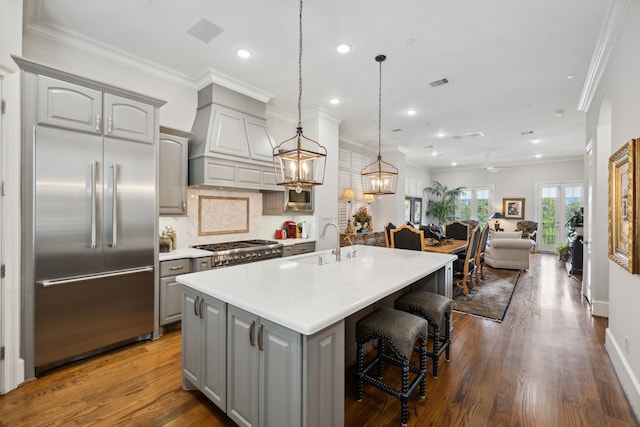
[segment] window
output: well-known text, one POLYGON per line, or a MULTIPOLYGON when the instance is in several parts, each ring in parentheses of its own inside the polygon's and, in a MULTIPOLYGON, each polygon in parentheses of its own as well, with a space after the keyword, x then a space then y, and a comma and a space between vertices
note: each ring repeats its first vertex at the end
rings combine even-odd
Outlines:
POLYGON ((491 213, 490 210, 490 202, 492 191, 492 187, 466 187, 464 191, 462 192, 457 210, 455 215, 462 220, 469 220, 473 219, 478 221, 482 225, 486 224, 491 213))

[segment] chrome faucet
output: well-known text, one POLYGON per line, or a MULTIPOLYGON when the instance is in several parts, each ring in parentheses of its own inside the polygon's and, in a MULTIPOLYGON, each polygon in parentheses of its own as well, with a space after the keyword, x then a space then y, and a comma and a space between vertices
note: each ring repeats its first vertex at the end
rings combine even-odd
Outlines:
POLYGON ((336 256, 336 261, 341 261, 340 252, 340 232, 337 225, 333 222, 329 222, 324 225, 324 226, 320 235, 320 239, 324 239, 327 229, 330 225, 334 227, 336 230, 337 235, 336 242, 336 246, 333 248, 331 253, 336 256))
POLYGON ((354 243, 353 242, 349 236, 345 236, 344 240, 346 240, 350 243, 352 251, 347 253, 347 259, 354 258, 356 257, 357 251, 354 247, 354 243))

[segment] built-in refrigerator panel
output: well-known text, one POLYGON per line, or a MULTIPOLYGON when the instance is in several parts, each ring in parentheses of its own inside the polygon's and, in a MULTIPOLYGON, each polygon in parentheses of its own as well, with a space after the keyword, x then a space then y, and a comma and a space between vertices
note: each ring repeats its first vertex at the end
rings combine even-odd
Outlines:
POLYGON ((102 200, 102 136, 87 134, 60 129, 41 126, 35 129, 35 160, 34 168, 35 190, 33 205, 35 210, 34 221, 35 281, 37 281, 99 273, 103 271, 102 238, 102 219, 101 214, 102 200))
POLYGON ((154 249, 156 238, 154 230, 155 200, 155 148, 153 144, 104 137, 104 214, 103 231, 105 271, 119 270, 154 265, 154 249))

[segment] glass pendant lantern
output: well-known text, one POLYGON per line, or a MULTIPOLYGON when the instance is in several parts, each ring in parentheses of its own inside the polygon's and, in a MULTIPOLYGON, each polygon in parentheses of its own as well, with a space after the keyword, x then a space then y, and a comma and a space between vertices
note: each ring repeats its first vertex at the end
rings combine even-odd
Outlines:
POLYGON ((361 176, 363 191, 365 195, 369 194, 378 197, 382 195, 395 194, 397 189, 398 169, 391 164, 382 160, 381 151, 381 108, 382 62, 386 60, 386 55, 379 55, 374 58, 379 64, 379 72, 380 76, 379 89, 379 105, 378 128, 378 155, 376 161, 362 169, 361 176))
POLYGON ((303 1, 300 0, 299 27, 299 52, 298 65, 299 77, 298 108, 298 123, 296 135, 275 147, 273 151, 273 159, 276 178, 276 184, 294 188, 297 192, 301 192, 302 188, 323 184, 325 171, 327 150, 317 142, 304 136, 302 128, 301 117, 302 73, 302 17, 303 1))

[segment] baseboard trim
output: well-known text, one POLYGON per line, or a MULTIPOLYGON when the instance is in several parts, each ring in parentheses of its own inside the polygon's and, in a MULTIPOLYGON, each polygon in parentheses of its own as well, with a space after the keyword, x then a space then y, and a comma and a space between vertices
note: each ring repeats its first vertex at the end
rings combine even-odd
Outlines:
POLYGON ((608 327, 605 331, 605 347, 621 384, 623 388, 624 392, 637 419, 640 419, 640 384, 634 374, 621 348, 608 327))
POLYGON ((595 300, 592 302, 591 309, 591 315, 596 316, 608 318, 609 316, 609 302, 607 301, 603 301, 595 300))

